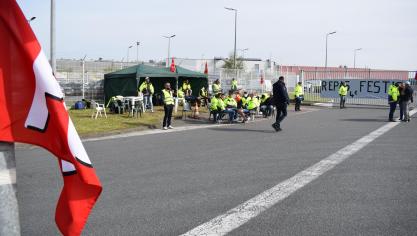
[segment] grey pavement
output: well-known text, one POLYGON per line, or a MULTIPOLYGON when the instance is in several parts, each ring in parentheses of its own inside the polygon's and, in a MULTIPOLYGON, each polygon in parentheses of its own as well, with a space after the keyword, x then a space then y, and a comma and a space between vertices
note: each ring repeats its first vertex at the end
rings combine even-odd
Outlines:
MULTIPOLYGON (((219 215, 294 175, 385 124, 387 119, 387 109, 354 109, 321 109, 307 113, 289 113, 289 117, 282 124, 283 131, 278 133, 271 129, 272 120, 226 126, 90 142, 84 143, 103 185, 103 192, 91 215, 84 231, 84 235, 179 235, 219 215)), ((338 166, 241 227, 231 232, 231 235, 417 235, 417 156, 416 151, 417 119, 409 123, 403 123, 382 136, 338 166)), ((18 193, 22 235, 54 235, 58 234, 54 221, 55 206, 62 184, 62 178, 55 158, 42 149, 21 148, 16 150, 18 193)))

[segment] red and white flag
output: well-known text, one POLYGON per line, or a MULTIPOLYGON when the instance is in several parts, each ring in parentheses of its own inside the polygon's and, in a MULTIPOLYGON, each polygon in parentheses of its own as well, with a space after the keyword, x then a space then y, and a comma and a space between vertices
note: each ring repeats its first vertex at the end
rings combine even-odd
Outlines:
POLYGON ((170 67, 170 71, 174 73, 176 72, 176 68, 174 58, 172 58, 172 61, 170 67))
POLYGON ((50 66, 37 40, 21 10, 15 0, 0 0, 0 141, 27 143, 44 147, 57 157, 63 175, 64 185, 57 206, 55 217, 56 223, 60 231, 65 235, 80 235, 90 213, 102 190, 102 187, 89 158, 66 110, 61 89, 53 74, 50 66))

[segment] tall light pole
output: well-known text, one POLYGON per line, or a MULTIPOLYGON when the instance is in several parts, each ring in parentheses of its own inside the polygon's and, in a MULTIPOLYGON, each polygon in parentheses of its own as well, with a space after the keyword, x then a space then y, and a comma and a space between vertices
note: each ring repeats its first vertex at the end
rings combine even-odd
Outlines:
POLYGON ((173 38, 177 35, 173 34, 175 35, 167 36, 163 36, 163 37, 168 39, 168 53, 167 62, 166 66, 169 67, 170 65, 170 44, 171 38, 173 38))
POLYGON ((235 25, 234 42, 234 57, 233 61, 234 63, 234 67, 235 71, 237 69, 236 64, 236 49, 237 33, 237 9, 232 8, 228 7, 225 7, 226 10, 233 11, 235 12, 235 25))
POLYGON ((55 0, 51 0, 51 11, 50 30, 50 59, 51 63, 52 71, 55 76, 56 72, 56 67, 55 48, 55 0))
POLYGON ((87 55, 86 54, 82 60, 82 98, 85 99, 85 60, 87 55))
POLYGON ((138 40, 136 43, 137 48, 136 57, 136 62, 139 63, 138 57, 139 53, 139 47, 140 43, 138 40))
POLYGON ((356 52, 362 50, 362 48, 356 48, 358 49, 354 49, 354 60, 353 67, 356 68, 356 52))
POLYGON ((127 66, 129 66, 129 53, 130 49, 134 46, 132 45, 130 45, 127 49, 127 57, 126 62, 127 60, 127 66))
POLYGON ((328 45, 328 36, 336 33, 336 31, 332 31, 334 32, 330 32, 326 34, 326 38, 325 53, 325 68, 327 68, 327 61, 328 45))

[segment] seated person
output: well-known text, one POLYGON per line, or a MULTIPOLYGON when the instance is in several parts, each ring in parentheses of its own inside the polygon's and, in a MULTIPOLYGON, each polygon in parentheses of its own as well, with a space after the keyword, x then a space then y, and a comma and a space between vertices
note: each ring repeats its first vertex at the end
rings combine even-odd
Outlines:
POLYGON ((263 93, 260 100, 260 110, 265 118, 271 115, 272 114, 273 106, 272 107, 270 100, 271 102, 271 96, 267 93, 263 93))
POLYGON ((234 119, 237 119, 237 112, 236 114, 237 108, 237 103, 234 97, 234 94, 232 90, 230 90, 228 96, 223 100, 225 104, 227 110, 233 110, 235 112, 235 116, 234 119))
POLYGON ((200 91, 199 94, 200 101, 204 102, 204 105, 207 106, 208 102, 208 92, 204 86, 203 86, 200 91))
POLYGON ((255 98, 253 93, 250 93, 246 103, 246 108, 249 112, 254 111, 256 111, 258 107, 258 101, 256 97, 255 98))
POLYGON ((182 87, 181 88, 185 95, 187 97, 192 95, 191 84, 190 85, 189 80, 185 80, 183 83, 182 87))
POLYGON ((219 101, 219 104, 218 109, 222 115, 227 114, 229 115, 229 123, 232 123, 236 113, 235 110, 231 109, 227 109, 225 104, 224 101, 226 97, 224 94, 221 94, 219 101))
POLYGON ((213 115, 214 119, 213 118, 214 122, 217 122, 218 119, 222 117, 221 116, 225 114, 229 114, 229 122, 232 122, 235 112, 232 110, 227 110, 224 102, 223 101, 224 97, 225 98, 223 94, 219 93, 218 92, 211 100, 210 110, 213 115))
POLYGON ((245 109, 243 109, 243 100, 241 96, 239 91, 236 91, 235 93, 236 109, 237 114, 238 114, 242 117, 242 121, 243 123, 247 121, 247 117, 245 113, 247 113, 249 112, 245 109))
POLYGON ((218 118, 219 113, 218 109, 220 97, 220 93, 217 94, 213 97, 211 99, 210 108, 209 106, 210 111, 213 115, 213 122, 216 123, 218 118))

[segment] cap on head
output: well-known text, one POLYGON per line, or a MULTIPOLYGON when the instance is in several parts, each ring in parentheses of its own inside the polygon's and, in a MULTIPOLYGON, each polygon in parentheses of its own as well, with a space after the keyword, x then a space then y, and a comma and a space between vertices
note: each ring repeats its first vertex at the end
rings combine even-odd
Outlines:
POLYGON ((149 81, 150 79, 151 78, 147 77, 146 76, 145 81, 149 81))
POLYGON ((411 84, 410 81, 406 81, 405 84, 410 85, 411 84))
POLYGON ((280 76, 279 79, 280 81, 284 81, 284 77, 282 76, 280 76))

